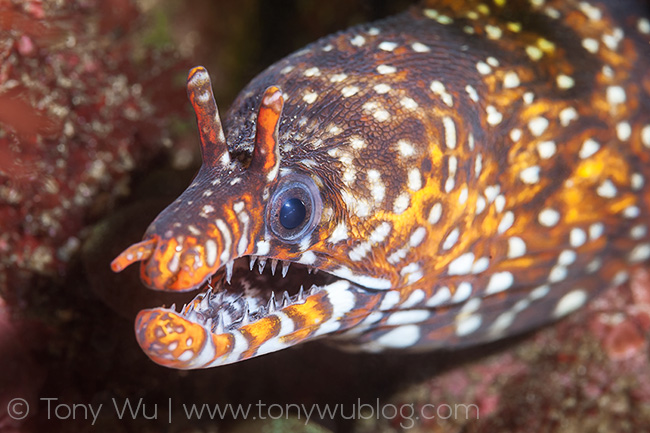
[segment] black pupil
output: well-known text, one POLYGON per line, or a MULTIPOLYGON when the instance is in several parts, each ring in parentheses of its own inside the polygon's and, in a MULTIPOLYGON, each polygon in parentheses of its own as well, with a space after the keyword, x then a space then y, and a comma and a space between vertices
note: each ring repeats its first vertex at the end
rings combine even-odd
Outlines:
POLYGON ((301 200, 297 198, 292 198, 286 201, 285 201, 280 210, 280 224, 286 229, 290 230, 299 226, 304 221, 306 214, 306 210, 305 206, 301 200))

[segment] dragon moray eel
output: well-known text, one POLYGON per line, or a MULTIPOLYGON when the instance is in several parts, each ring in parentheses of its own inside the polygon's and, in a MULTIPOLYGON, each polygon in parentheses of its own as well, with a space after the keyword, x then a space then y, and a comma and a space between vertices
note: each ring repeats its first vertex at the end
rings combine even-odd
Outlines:
POLYGON ((188 74, 188 95, 198 118, 203 164, 190 187, 153 221, 141 242, 126 249, 111 265, 115 271, 141 260, 141 279, 151 289, 179 291, 201 288, 205 290, 180 310, 158 307, 140 312, 135 325, 137 340, 147 355, 159 364, 184 370, 232 363, 322 337, 347 349, 361 350, 454 348, 498 339, 532 329, 574 311, 608 287, 625 282, 633 270, 650 262, 650 24, 647 4, 641 1, 447 1, 422 5, 395 16, 325 37, 269 67, 247 86, 232 105, 222 129, 207 70, 197 66, 188 74))

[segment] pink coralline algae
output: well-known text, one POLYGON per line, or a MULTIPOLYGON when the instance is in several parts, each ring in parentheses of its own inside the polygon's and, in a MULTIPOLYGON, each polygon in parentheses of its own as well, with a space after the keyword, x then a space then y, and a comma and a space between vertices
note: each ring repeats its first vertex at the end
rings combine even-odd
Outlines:
MULTIPOLYGON (((411 387, 394 397, 392 403, 396 405, 410 403, 421 417, 412 420, 413 431, 516 432, 538 431, 551 432, 646 431, 650 421, 650 377, 648 353, 648 332, 650 328, 650 272, 639 269, 628 283, 609 290, 592 302, 583 310, 514 345, 510 349, 448 371, 411 387)), ((394 424, 386 421, 382 427, 370 423, 356 431, 399 431, 394 424)))
POLYGON ((36 275, 54 276, 64 274, 67 264, 81 245, 80 229, 107 210, 115 197, 125 191, 131 171, 154 156, 169 141, 167 123, 173 107, 183 107, 184 93, 181 87, 177 92, 172 84, 178 61, 173 56, 163 57, 140 46, 134 50, 132 27, 138 16, 137 10, 128 0, 108 1, 84 0, 61 2, 20 1, 0 0, 0 228, 0 293, 9 293, 8 301, 36 275))

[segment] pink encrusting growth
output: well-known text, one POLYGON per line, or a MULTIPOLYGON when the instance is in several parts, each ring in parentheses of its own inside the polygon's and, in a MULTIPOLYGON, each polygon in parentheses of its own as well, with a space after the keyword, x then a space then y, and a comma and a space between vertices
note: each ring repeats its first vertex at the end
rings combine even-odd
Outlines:
POLYGON ((323 336, 350 350, 416 349, 465 346, 518 334, 571 313, 607 287, 625 282, 631 270, 650 262, 650 188, 650 76, 650 24, 641 4, 626 0, 626 7, 607 8, 603 3, 551 1, 523 5, 440 0, 375 23, 361 25, 320 40, 266 69, 240 93, 222 127, 206 70, 195 67, 188 76, 188 94, 198 120, 204 164, 188 189, 153 221, 142 242, 126 250, 113 263, 114 271, 140 260, 142 281, 158 290, 205 290, 183 308, 156 308, 139 313, 135 332, 142 348, 155 362, 175 368, 201 368, 236 362, 323 336))

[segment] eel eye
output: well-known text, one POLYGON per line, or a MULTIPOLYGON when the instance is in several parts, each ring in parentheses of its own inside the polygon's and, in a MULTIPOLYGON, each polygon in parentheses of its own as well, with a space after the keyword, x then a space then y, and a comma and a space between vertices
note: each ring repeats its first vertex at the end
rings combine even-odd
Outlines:
POLYGON ((303 202, 298 198, 290 198, 284 202, 280 210, 280 214, 279 218, 281 224, 284 228, 289 230, 294 229, 300 225, 305 219, 307 210, 303 202))
POLYGON ((297 174, 289 174, 281 179, 270 200, 268 206, 267 223, 273 234, 282 240, 294 243, 300 242, 305 236, 309 236, 319 222, 322 210, 322 202, 318 188, 309 176, 297 174))

